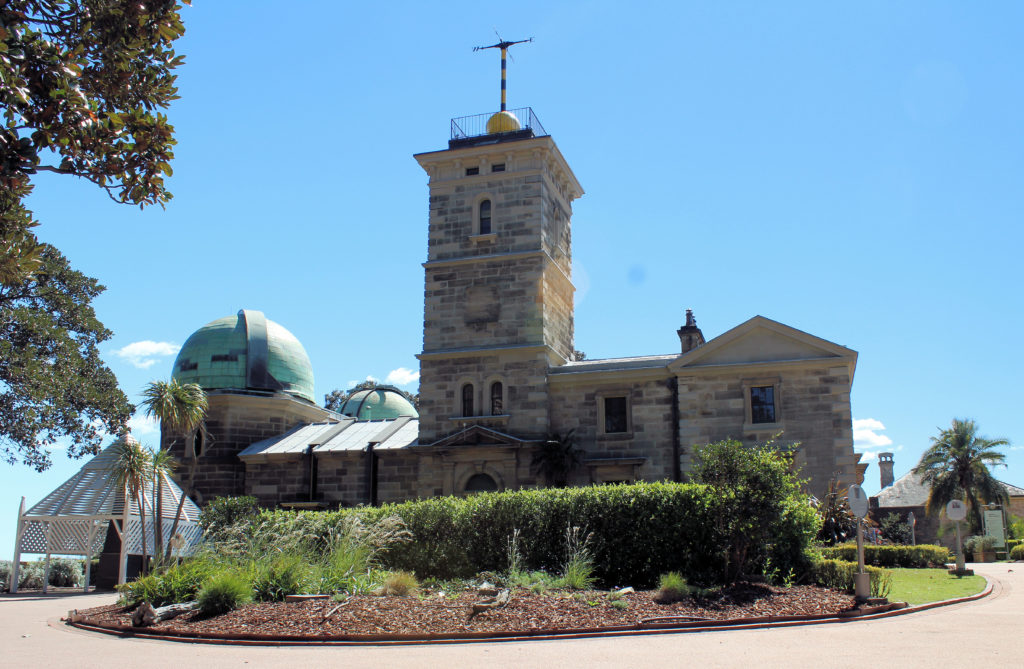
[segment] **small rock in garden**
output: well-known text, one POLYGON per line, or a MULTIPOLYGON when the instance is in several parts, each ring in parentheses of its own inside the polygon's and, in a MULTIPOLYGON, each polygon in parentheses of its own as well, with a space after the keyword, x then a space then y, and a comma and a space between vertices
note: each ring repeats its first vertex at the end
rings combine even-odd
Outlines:
POLYGON ((614 591, 614 594, 618 595, 622 595, 634 593, 635 591, 633 587, 630 586, 614 591))

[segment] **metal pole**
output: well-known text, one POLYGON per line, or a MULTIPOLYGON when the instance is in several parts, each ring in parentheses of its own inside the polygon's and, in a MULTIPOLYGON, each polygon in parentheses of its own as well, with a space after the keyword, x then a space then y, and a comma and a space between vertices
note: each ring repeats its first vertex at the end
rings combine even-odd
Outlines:
POLYGON ((963 572, 965 569, 965 562, 961 534, 961 522, 957 520, 956 525, 957 551, 957 561, 956 563, 958 572, 963 572))

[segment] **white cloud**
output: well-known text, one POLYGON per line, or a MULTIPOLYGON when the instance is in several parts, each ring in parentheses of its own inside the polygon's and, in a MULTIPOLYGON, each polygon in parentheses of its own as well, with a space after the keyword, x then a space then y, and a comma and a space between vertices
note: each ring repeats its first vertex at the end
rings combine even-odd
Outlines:
POLYGON ((379 383, 379 379, 371 375, 367 375, 367 377, 363 380, 350 380, 345 388, 348 389, 352 388, 362 383, 368 381, 376 384, 379 383))
POLYGON ((159 435, 159 421, 153 417, 147 416, 143 414, 137 414, 130 419, 128 424, 132 435, 138 439, 145 436, 155 435, 159 435))
POLYGON ((420 375, 419 371, 409 369, 401 367, 390 372, 385 379, 386 383, 402 386, 407 385, 419 380, 420 375))
POLYGON ((155 364, 161 358, 177 354, 180 349, 179 345, 168 342, 157 342, 149 340, 134 342, 114 351, 113 354, 125 360, 137 368, 147 369, 155 364))
POLYGON ((855 448, 864 451, 890 446, 893 442, 888 436, 879 433, 886 429, 882 422, 871 418, 865 419, 853 419, 853 432, 855 448))

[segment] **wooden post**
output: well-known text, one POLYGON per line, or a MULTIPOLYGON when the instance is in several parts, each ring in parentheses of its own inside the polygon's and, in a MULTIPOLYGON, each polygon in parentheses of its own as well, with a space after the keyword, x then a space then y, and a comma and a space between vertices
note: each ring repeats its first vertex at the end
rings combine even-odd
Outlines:
POLYGON ((128 538, 128 525, 130 514, 130 504, 127 492, 127 482, 123 491, 123 507, 121 532, 119 532, 120 538, 119 571, 118 580, 118 584, 124 584, 126 580, 127 547, 126 543, 128 538))
POLYGON ((22 496, 19 508, 16 527, 15 547, 9 586, 9 593, 17 593, 20 573, 20 557, 21 553, 20 548, 21 539, 24 531, 24 523, 23 519, 25 508, 25 497, 22 496))
POLYGON ((51 558, 50 549, 50 536, 52 525, 52 521, 47 521, 44 536, 46 554, 42 590, 43 594, 48 593, 48 585, 49 579, 51 558))

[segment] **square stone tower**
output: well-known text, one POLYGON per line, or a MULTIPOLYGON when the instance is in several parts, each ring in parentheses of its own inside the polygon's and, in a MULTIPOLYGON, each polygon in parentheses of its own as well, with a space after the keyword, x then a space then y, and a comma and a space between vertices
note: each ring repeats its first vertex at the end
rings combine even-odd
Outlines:
POLYGON ((573 286, 571 280, 571 204, 584 192, 559 150, 529 109, 452 120, 453 136, 447 149, 414 156, 429 176, 430 197, 428 251, 425 267, 424 340, 420 361, 420 444, 429 444, 471 425, 481 425, 525 439, 542 438, 549 430, 547 372, 549 366, 562 364, 573 356, 573 286), (493 132, 463 132, 464 127, 486 126, 493 132))

